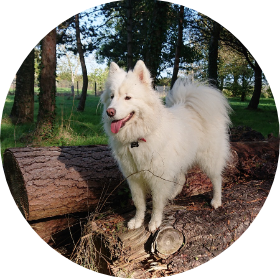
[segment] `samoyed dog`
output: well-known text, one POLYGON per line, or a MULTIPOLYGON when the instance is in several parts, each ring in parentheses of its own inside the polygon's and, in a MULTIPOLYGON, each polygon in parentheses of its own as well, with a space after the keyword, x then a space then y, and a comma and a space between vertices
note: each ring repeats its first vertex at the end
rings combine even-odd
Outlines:
POLYGON ((153 90, 150 74, 143 61, 138 61, 133 71, 126 72, 118 67, 113 61, 110 66, 109 73, 101 100, 104 106, 103 117, 104 128, 109 137, 109 144, 121 170, 128 182, 136 209, 135 217, 128 222, 128 229, 137 229, 143 224, 146 207, 146 195, 148 191, 152 196, 153 209, 148 227, 151 232, 155 231, 161 224, 165 205, 170 200, 174 199, 176 195, 180 193, 185 182, 185 176, 189 168, 197 163, 211 180, 213 185, 213 198, 210 204, 215 208, 221 206, 222 171, 229 157, 229 145, 228 128, 230 121, 228 114, 230 107, 225 97, 217 90, 212 87, 201 84, 191 82, 186 79, 178 79, 166 99, 166 107, 163 103, 157 92, 153 90))

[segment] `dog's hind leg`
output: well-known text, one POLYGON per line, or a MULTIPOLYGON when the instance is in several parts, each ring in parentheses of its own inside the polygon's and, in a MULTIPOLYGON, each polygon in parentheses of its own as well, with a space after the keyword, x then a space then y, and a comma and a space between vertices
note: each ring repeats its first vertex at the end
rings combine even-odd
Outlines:
POLYGON ((211 203, 212 207, 216 209, 217 208, 222 205, 222 179, 221 175, 217 175, 215 176, 209 176, 211 180, 213 187, 213 197, 211 201, 211 203))
POLYGON ((219 153, 218 148, 217 151, 214 155, 214 153, 206 155, 204 155, 204 159, 199 162, 199 164, 201 168, 207 175, 211 181, 213 186, 213 197, 211 201, 211 206, 215 209, 221 206, 222 204, 222 172, 225 165, 225 159, 223 156, 223 154, 219 153))
POLYGON ((228 151, 225 149, 221 149, 222 153, 216 153, 216 158, 212 161, 212 165, 208 164, 208 168, 205 170, 212 183, 213 187, 213 197, 211 201, 211 206, 215 209, 221 206, 222 204, 222 175, 223 169, 226 164, 226 157, 222 156, 228 151))
POLYGON ((130 180, 128 180, 131 192, 132 198, 133 201, 136 208, 136 213, 134 217, 128 223, 128 228, 131 229, 135 229, 139 228, 143 224, 146 208, 146 188, 140 181, 131 179, 130 177, 130 180))
POLYGON ((174 183, 174 188, 172 190, 171 197, 170 195, 169 199, 172 200, 181 192, 183 187, 186 180, 186 175, 184 173, 180 173, 177 177, 176 181, 174 183))

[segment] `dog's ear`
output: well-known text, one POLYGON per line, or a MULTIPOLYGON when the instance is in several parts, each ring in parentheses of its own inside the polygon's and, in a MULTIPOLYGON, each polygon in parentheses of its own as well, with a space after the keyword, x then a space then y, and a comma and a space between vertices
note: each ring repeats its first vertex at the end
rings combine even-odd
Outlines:
POLYGON ((146 84, 149 85, 151 84, 151 79, 149 70, 148 70, 143 61, 139 60, 136 64, 134 68, 133 73, 135 73, 139 78, 141 82, 146 84))
POLYGON ((115 62, 111 62, 109 70, 109 73, 112 74, 116 72, 120 69, 119 67, 115 62))

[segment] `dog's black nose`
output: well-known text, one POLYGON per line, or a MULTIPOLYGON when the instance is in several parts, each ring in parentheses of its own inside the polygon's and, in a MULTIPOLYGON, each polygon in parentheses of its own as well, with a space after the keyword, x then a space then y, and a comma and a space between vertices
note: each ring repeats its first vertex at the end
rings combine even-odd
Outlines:
POLYGON ((106 111, 106 112, 109 117, 113 117, 116 113, 116 110, 113 108, 108 108, 106 111))

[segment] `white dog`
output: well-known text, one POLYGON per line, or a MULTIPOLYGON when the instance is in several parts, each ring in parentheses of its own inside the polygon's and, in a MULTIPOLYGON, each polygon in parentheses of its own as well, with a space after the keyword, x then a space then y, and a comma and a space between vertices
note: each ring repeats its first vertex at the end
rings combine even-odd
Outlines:
POLYGON ((103 119, 105 130, 109 137, 110 146, 122 172, 127 179, 136 209, 135 217, 128 222, 128 229, 138 229, 143 223, 146 207, 146 193, 150 192, 152 196, 153 208, 149 227, 149 231, 154 231, 161 225, 164 206, 168 200, 173 199, 181 191, 185 181, 185 174, 192 165, 198 164, 211 180, 213 185, 213 198, 210 204, 215 208, 221 206, 221 189, 222 179, 221 175, 229 156, 228 126, 230 122, 228 115, 230 107, 225 97, 217 90, 208 86, 189 82, 185 79, 178 79, 173 88, 166 98, 166 106, 163 105, 162 101, 152 87, 150 74, 143 61, 138 61, 133 71, 126 72, 118 67, 116 63, 111 63, 109 73, 104 92, 100 98, 104 106, 103 119))

